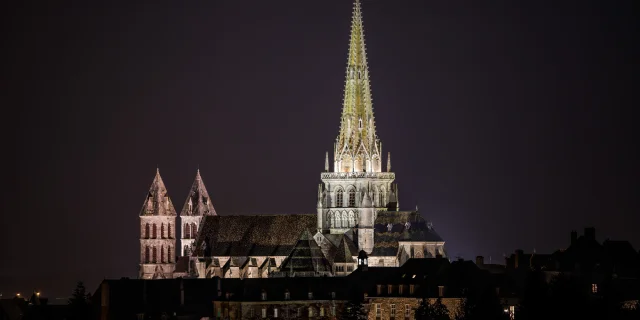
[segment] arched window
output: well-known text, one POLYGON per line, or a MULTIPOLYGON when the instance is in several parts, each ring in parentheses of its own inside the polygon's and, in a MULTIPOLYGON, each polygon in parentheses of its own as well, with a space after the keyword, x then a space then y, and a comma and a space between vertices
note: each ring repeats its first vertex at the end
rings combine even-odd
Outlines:
POLYGON ((165 239, 165 227, 163 222, 161 225, 161 232, 160 230, 161 238, 164 239, 165 239))
POLYGON ((183 238, 187 239, 191 239, 191 232, 189 224, 185 224, 184 227, 184 233, 183 238))
POLYGON ((174 238, 172 236, 172 227, 171 223, 168 223, 167 227, 168 233, 167 231, 168 237, 170 239, 174 238))
POLYGON ((346 212, 342 212, 341 217, 341 226, 344 228, 348 227, 348 217, 346 212))
POLYGON ((154 246, 152 250, 152 263, 157 263, 157 247, 154 246))
POLYGON ((356 193, 354 188, 353 188, 349 190, 348 195, 348 206, 351 207, 355 207, 356 199, 356 193))
POLYGON ((355 227, 355 216, 353 211, 350 211, 349 214, 348 218, 349 220, 349 227, 355 227))
POLYGON ((157 238, 157 226, 154 222, 153 227, 153 229, 152 238, 155 239, 157 238))
POLYGON ((146 240, 147 239, 150 237, 150 227, 149 223, 146 223, 145 228, 145 232, 144 236, 146 240))
POLYGON ((173 262, 172 255, 172 249, 170 245, 167 249, 167 254, 168 262, 171 263, 173 262))
POLYGON ((340 223, 341 219, 341 216, 339 212, 334 212, 333 214, 333 218, 334 222, 333 225, 336 229, 337 228, 341 227, 340 223))
POLYGON ((192 223, 191 226, 191 235, 194 240, 196 238, 198 233, 196 224, 194 223, 192 223))
POLYGON ((337 192, 336 197, 336 207, 343 207, 344 191, 341 189, 340 188, 337 192))
POLYGON ((150 250, 149 246, 145 246, 144 259, 144 263, 149 263, 150 259, 150 250))
POLYGON ((164 250, 164 246, 161 246, 160 255, 160 259, 161 263, 165 263, 165 257, 164 250))

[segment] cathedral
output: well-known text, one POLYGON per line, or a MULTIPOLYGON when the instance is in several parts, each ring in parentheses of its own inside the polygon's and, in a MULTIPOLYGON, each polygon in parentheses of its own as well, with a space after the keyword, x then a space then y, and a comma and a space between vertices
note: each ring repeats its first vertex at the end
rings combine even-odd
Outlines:
POLYGON ((354 2, 340 129, 334 145, 332 163, 326 153, 324 170, 321 174, 315 213, 270 215, 224 215, 216 212, 199 170, 179 215, 178 215, 158 170, 140 212, 140 254, 139 275, 140 279, 191 278, 252 278, 285 277, 344 276, 354 271, 360 250, 366 252, 369 266, 390 267, 402 266, 409 258, 425 258, 446 257, 443 240, 436 232, 432 224, 417 211, 401 211, 399 207, 399 195, 389 153, 384 167, 382 144, 377 135, 373 111, 360 1, 354 2))

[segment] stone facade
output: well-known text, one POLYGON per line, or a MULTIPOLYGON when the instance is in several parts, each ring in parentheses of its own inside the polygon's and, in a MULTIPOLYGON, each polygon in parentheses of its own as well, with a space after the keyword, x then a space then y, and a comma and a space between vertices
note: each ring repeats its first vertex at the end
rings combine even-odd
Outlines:
POLYGON ((330 153, 325 153, 325 167, 320 176, 315 214, 260 216, 217 216, 199 170, 181 211, 179 228, 176 229, 176 214, 158 172, 140 216, 140 276, 145 278, 188 277, 209 278, 217 276, 227 278, 253 278, 295 276, 345 276, 354 270, 357 253, 362 250, 368 253, 371 267, 398 267, 411 258, 433 258, 446 255, 443 240, 428 221, 417 211, 400 211, 395 173, 391 172, 390 153, 386 158, 387 166, 383 168, 382 143, 376 133, 364 36, 364 30, 360 2, 356 0, 354 4, 340 128, 333 150, 333 169, 330 170, 330 153), (168 228, 171 234, 149 235, 148 228, 168 228), (180 237, 176 246, 177 233, 180 237))

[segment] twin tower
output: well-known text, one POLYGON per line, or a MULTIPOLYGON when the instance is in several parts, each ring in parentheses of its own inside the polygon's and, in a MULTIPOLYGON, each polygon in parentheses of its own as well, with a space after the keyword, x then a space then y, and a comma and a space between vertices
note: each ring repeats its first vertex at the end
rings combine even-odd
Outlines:
POLYGON ((176 249, 176 237, 177 233, 176 224, 177 214, 158 169, 140 213, 140 278, 150 278, 155 274, 169 274, 173 272, 177 256, 189 256, 201 225, 203 217, 216 214, 210 198, 202 179, 199 170, 180 214, 180 240, 176 249))

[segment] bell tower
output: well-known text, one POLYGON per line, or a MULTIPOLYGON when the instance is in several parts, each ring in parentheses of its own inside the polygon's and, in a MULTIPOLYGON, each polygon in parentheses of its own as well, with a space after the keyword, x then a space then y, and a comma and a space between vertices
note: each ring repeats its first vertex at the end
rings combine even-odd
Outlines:
POLYGON ((175 267, 175 238, 176 212, 167 191, 158 169, 143 205, 139 215, 140 219, 140 260, 139 277, 142 279, 158 279, 171 278, 175 267))
POLYGON ((338 234, 342 233, 357 232, 358 247, 370 254, 373 247, 373 228, 377 211, 397 210, 397 186, 393 184, 396 175, 390 171, 390 160, 387 165, 387 171, 383 173, 382 162, 382 144, 376 133, 364 36, 364 31, 360 0, 355 0, 353 9, 344 94, 340 127, 333 149, 333 170, 329 170, 328 154, 325 159, 325 172, 321 173, 322 184, 319 185, 317 209, 318 219, 318 231, 338 234))
POLYGON ((199 169, 198 170, 196 176, 182 210, 180 214, 181 230, 181 236, 179 248, 180 250, 180 256, 189 256, 192 245, 195 241, 199 233, 200 228, 202 224, 202 220, 204 216, 212 216, 217 215, 209 195, 201 177, 199 169))

